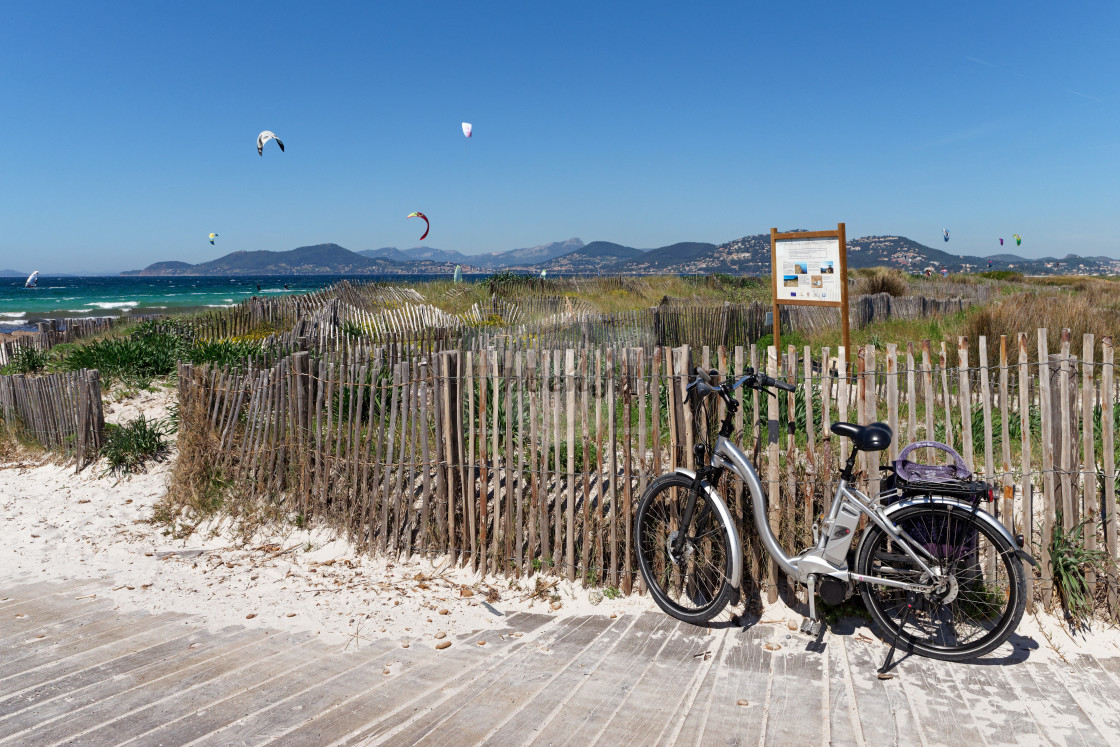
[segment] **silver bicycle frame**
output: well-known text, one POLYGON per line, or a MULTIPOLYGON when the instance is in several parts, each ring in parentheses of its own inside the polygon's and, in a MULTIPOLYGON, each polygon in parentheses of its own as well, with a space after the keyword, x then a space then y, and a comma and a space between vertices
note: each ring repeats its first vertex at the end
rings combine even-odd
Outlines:
MULTIPOLYGON (((730 469, 744 482, 751 494, 753 519, 765 549, 784 572, 801 583, 807 583, 812 575, 834 577, 846 583, 850 581, 863 582, 915 591, 929 591, 940 574, 920 557, 921 547, 902 532, 888 517, 894 510, 884 510, 878 502, 840 480, 826 525, 830 525, 837 517, 843 506, 853 506, 886 532, 926 574, 931 583, 914 584, 892 579, 862 575, 849 570, 846 565, 837 565, 824 558, 824 551, 829 540, 823 531, 814 546, 792 558, 784 551, 771 528, 767 515, 767 504, 760 478, 746 454, 727 438, 720 436, 712 453, 711 467, 730 469)), ((733 533, 731 553, 733 566, 730 582, 737 586, 742 573, 742 553, 737 534, 733 533)), ((703 483, 703 489, 722 517, 731 517, 726 505, 713 486, 703 483)), ((677 469, 678 473, 694 479, 696 475, 689 470, 677 469)), ((845 538, 845 552, 851 546, 852 534, 845 538)))

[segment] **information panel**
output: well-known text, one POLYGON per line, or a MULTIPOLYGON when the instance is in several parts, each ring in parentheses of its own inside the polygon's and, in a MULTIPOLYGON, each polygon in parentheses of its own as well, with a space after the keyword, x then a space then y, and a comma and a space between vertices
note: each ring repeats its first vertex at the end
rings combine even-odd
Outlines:
POLYGON ((776 350, 781 351, 780 337, 781 329, 781 305, 802 305, 834 307, 839 310, 842 345, 850 350, 848 310, 846 251, 846 228, 844 223, 838 223, 835 231, 802 231, 783 233, 771 228, 772 287, 773 299, 773 337, 776 350))
POLYGON ((831 238, 779 240, 775 242, 777 285, 776 298, 781 300, 800 301, 807 300, 840 303, 842 299, 840 277, 840 251, 838 238, 831 238))

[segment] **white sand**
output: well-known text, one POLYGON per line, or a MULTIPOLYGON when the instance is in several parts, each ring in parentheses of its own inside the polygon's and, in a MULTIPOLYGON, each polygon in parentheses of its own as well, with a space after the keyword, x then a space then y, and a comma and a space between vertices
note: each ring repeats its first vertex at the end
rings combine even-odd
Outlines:
MULTIPOLYGON (((439 632, 451 638, 475 631, 505 627, 508 612, 528 611, 552 615, 623 615, 658 609, 647 595, 591 603, 582 585, 559 581, 544 593, 533 595, 536 579, 509 580, 482 576, 450 565, 446 559, 399 561, 368 557, 325 530, 278 526, 243 543, 227 522, 212 522, 185 539, 174 539, 164 526, 147 522, 166 489, 173 456, 145 472, 121 480, 102 476, 104 465, 94 465, 76 476, 71 468, 50 465, 0 465, 0 587, 30 580, 101 579, 106 593, 123 608, 193 613, 215 628, 233 624, 316 632, 325 642, 348 645, 388 635, 413 645, 434 645, 439 632)), ((1019 645, 1031 648, 1031 658, 1083 653, 1098 656, 1120 656, 1120 632, 1098 623, 1091 634, 1071 636, 1056 617, 1026 617, 1019 628, 1019 645)), ((143 411, 148 418, 165 416, 175 390, 164 390, 117 402, 107 397, 106 420, 123 423, 143 411)), ((788 644, 802 616, 780 603, 768 606, 759 621, 749 618, 741 624, 764 624, 774 632, 767 640, 788 644)), ((871 645, 883 646, 866 626, 858 626, 852 636, 871 645)), ((733 614, 729 610, 718 618, 727 621, 733 614)))

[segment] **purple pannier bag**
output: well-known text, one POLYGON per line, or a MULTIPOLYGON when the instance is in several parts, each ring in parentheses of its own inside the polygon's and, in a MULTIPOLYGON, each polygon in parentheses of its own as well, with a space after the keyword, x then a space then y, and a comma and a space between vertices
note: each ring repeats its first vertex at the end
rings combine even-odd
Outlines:
POLYGON ((962 457, 952 448, 944 444, 933 441, 920 441, 907 446, 902 450, 894 464, 896 475, 905 482, 914 482, 929 481, 933 482, 948 481, 968 481, 972 479, 973 475, 968 469, 962 457), (946 452, 953 458, 954 464, 950 465, 928 465, 911 461, 907 458, 918 448, 933 448, 946 452))
MULTIPOLYGON (((937 495, 943 490, 946 495, 961 496, 962 489, 979 488, 983 493, 990 487, 983 483, 968 485, 973 479, 973 474, 967 467, 962 457, 951 447, 936 441, 922 441, 905 446, 894 463, 895 478, 893 488, 898 490, 886 502, 891 503, 905 495, 937 495), (953 465, 930 465, 911 461, 907 458, 919 448, 934 448, 945 452, 953 458, 953 465)), ((911 535, 928 551, 936 557, 942 558, 971 556, 975 553, 977 537, 975 531, 935 524, 931 526, 911 528, 911 535)))

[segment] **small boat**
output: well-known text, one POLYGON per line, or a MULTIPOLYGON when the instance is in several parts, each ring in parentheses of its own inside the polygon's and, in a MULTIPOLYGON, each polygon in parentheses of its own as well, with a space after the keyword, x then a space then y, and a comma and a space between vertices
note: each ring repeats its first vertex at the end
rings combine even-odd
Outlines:
POLYGON ((25 283, 25 288, 36 288, 38 279, 39 271, 36 270, 29 276, 25 283))

